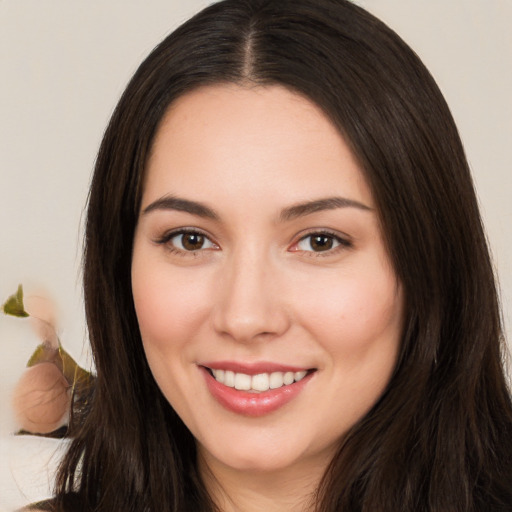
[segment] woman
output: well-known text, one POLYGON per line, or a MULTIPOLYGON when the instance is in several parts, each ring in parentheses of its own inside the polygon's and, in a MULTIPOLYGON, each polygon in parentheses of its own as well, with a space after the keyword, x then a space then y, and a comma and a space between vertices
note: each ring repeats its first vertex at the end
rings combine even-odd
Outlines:
POLYGON ((140 66, 117 106, 100 148, 89 199, 84 276, 87 319, 97 371, 96 389, 87 419, 74 438, 58 477, 57 510, 172 510, 471 511, 512 509, 512 409, 501 362, 502 336, 493 273, 464 151, 449 111, 430 74, 398 36, 366 12, 345 0, 226 0, 204 10, 165 39, 140 66))

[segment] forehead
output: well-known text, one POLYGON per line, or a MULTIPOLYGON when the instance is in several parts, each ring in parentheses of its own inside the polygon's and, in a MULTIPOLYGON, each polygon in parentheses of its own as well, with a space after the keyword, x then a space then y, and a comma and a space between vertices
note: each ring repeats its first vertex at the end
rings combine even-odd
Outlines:
POLYGON ((372 205, 372 198, 356 159, 339 132, 319 107, 303 96, 281 86, 249 87, 224 84, 197 89, 177 99, 168 110, 158 129, 147 166, 144 196, 148 200, 167 193, 194 195, 208 193, 212 197, 219 193, 233 197, 243 194, 247 199, 271 195, 289 196, 290 202, 316 198, 307 196, 332 196, 334 191, 372 205))

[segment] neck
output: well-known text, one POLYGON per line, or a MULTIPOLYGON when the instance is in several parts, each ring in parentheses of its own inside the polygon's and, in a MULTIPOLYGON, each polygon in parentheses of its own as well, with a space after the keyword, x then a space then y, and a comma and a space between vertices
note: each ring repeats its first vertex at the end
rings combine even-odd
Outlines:
POLYGON ((221 512, 260 512, 264 510, 268 512, 310 512, 315 511, 316 491, 328 463, 319 464, 308 461, 296 465, 292 468, 280 469, 273 471, 243 470, 232 468, 206 454, 200 452, 198 463, 201 476, 210 495, 221 512))

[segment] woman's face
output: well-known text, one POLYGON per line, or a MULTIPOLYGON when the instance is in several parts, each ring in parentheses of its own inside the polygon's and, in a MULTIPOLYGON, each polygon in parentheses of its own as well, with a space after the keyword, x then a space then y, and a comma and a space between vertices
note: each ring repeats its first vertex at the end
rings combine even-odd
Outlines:
POLYGON ((403 304, 401 288, 388 257, 372 195, 347 144, 319 108, 301 96, 279 86, 246 88, 230 85, 205 87, 179 98, 168 111, 158 131, 148 165, 141 210, 134 241, 132 271, 133 296, 147 360, 160 389, 197 440, 200 455, 210 464, 241 470, 273 471, 311 463, 325 467, 345 433, 370 409, 382 393, 394 369, 401 333, 403 304))

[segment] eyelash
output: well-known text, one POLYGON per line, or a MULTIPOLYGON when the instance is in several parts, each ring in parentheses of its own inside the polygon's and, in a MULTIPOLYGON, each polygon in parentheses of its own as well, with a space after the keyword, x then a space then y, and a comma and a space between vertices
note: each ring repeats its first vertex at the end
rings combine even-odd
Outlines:
MULTIPOLYGON (((297 247, 302 242, 308 239, 311 239, 316 236, 326 237, 331 239, 339 245, 324 251, 303 250, 298 248, 293 250, 293 252, 301 252, 308 257, 324 257, 331 256, 339 252, 350 248, 353 246, 352 242, 347 239, 342 237, 337 233, 327 230, 314 230, 302 236, 298 241, 293 244, 293 247, 297 247)), ((309 244, 311 247, 311 240, 309 244)))
POLYGON ((208 235, 201 231, 193 228, 180 228, 180 229, 168 232, 154 242, 163 246, 171 253, 181 256, 196 256, 206 249, 202 248, 195 250, 189 250, 181 249, 170 243, 172 239, 181 235, 195 235, 203 237, 207 241, 214 246, 218 247, 216 243, 212 241, 208 235))
MULTIPOLYGON (((301 252, 308 257, 326 257, 338 253, 338 252, 352 247, 352 243, 338 234, 328 230, 315 230, 304 235, 296 242, 291 246, 296 248, 291 250, 291 252, 301 252), (323 251, 306 250, 297 248, 300 243, 315 236, 320 237, 325 237, 330 239, 338 244, 332 248, 329 248, 323 251)), ((210 237, 203 232, 193 228, 180 228, 180 229, 168 232, 154 242, 165 247, 170 253, 182 256, 196 256, 201 252, 212 248, 202 248, 195 250, 190 250, 182 249, 170 243, 172 239, 181 235, 196 235, 202 237, 210 243, 214 248, 218 248, 218 245, 210 239, 210 237)))

